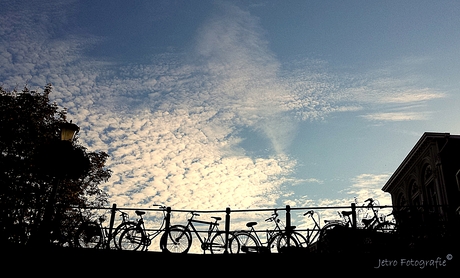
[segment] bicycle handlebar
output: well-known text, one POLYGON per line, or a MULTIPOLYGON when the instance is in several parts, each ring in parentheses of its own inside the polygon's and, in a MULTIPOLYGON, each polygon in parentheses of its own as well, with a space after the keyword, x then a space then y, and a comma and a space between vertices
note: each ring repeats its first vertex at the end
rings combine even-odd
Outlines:
POLYGON ((167 207, 165 205, 159 204, 153 204, 152 207, 158 207, 163 210, 166 210, 167 207))
POLYGON ((190 212, 191 216, 189 219, 190 220, 191 220, 196 216, 200 216, 200 214, 195 212, 190 212))
POLYGON ((305 213, 304 212, 304 216, 308 215, 312 216, 314 212, 315 211, 311 210, 309 211, 305 213))
POLYGON ((271 217, 270 217, 264 220, 267 222, 270 222, 275 220, 279 216, 276 209, 275 208, 274 212, 271 217))

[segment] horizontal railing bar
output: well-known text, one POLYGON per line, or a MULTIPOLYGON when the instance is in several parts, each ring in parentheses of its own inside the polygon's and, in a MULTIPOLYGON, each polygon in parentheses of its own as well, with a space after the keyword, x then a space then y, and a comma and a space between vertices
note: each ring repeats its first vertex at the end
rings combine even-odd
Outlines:
MULTIPOLYGON (((403 206, 383 205, 373 205, 373 208, 377 208, 381 209, 388 208, 396 208, 400 209, 405 208, 425 208, 444 207, 448 207, 448 205, 407 205, 403 206)), ((311 207, 291 207, 290 210, 320 210, 343 209, 351 209, 351 206, 313 206, 311 207)), ((277 211, 285 211, 286 208, 280 207, 278 208, 271 208, 249 209, 231 209, 231 213, 252 212, 277 211)), ((226 213, 226 210, 207 210, 179 209, 175 209, 171 208, 171 212, 180 212, 189 213, 193 212, 200 213, 226 213)), ((117 211, 133 211, 137 210, 144 211, 165 211, 161 208, 139 207, 117 207, 117 211)), ((92 207, 90 206, 80 207, 70 206, 69 209, 96 210, 112 210, 112 207, 96 206, 92 207)), ((366 209, 371 207, 364 205, 362 206, 356 206, 356 209, 366 209)))

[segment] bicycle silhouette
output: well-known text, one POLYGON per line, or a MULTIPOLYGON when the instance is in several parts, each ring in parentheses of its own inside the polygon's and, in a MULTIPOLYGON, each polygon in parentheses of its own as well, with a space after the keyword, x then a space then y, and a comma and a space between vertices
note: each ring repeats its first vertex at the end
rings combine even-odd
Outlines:
POLYGON ((395 223, 386 220, 386 216, 389 216, 393 214, 391 213, 385 216, 381 214, 379 217, 378 210, 375 205, 376 203, 375 199, 370 198, 364 201, 369 203, 366 207, 367 209, 372 211, 372 217, 370 218, 364 218, 362 219, 363 229, 367 229, 377 231, 375 232, 388 233, 393 233, 396 231, 396 227, 395 223))
MULTIPOLYGON (((381 215, 379 216, 377 207, 376 206, 377 201, 371 198, 368 199, 363 202, 368 203, 363 205, 358 213, 360 213, 366 210, 371 210, 372 218, 366 217, 361 218, 361 223, 357 223, 357 228, 361 229, 372 230, 379 232, 390 233, 395 231, 396 227, 395 223, 386 220, 386 216, 392 215, 392 213, 385 216, 381 215)), ((323 226, 322 231, 324 233, 328 230, 345 227, 348 228, 353 227, 353 222, 351 218, 353 211, 342 211, 338 212, 342 219, 336 220, 325 220, 326 225, 323 226)))
POLYGON ((188 253, 192 244, 193 237, 192 236, 192 231, 201 244, 201 248, 205 254, 208 249, 213 254, 223 254, 226 250, 226 237, 225 232, 219 230, 218 228, 221 217, 211 217, 215 221, 205 221, 193 219, 193 218, 201 215, 195 212, 191 212, 191 216, 187 221, 187 226, 179 225, 170 226, 169 233, 164 233, 161 242, 163 250, 172 253, 188 253), (202 238, 199 231, 195 227, 194 223, 210 225, 207 231, 207 237, 202 238))
POLYGON ((351 211, 344 211, 338 212, 339 216, 343 219, 333 220, 324 220, 325 224, 321 229, 320 224, 320 215, 312 210, 305 212, 303 216, 309 217, 313 220, 314 224, 313 229, 307 229, 305 238, 306 240, 306 245, 301 247, 311 248, 315 244, 319 244, 323 242, 325 237, 329 230, 333 230, 337 228, 345 228, 343 227, 352 228, 352 221, 350 217, 353 212, 351 211))
POLYGON ((311 246, 321 238, 321 232, 322 230, 319 223, 320 223, 320 216, 312 210, 311 210, 307 212, 303 215, 309 217, 313 220, 314 224, 314 225, 312 229, 307 229, 305 238, 306 240, 306 247, 310 247, 311 246), (318 220, 315 219, 318 218, 318 220))
POLYGON ((275 225, 274 229, 270 230, 266 230, 266 242, 262 243, 257 231, 253 228, 259 223, 255 222, 249 222, 245 225, 251 230, 234 231, 233 238, 229 241, 231 253, 238 253, 242 252, 247 253, 273 253, 282 252, 285 247, 301 247, 306 245, 306 239, 299 232, 293 231, 296 226, 284 227, 284 226, 278 216, 279 216, 276 209, 270 217, 264 220, 267 222, 273 222, 275 225), (290 229, 288 232, 286 228, 290 229))
MULTIPOLYGON (((163 214, 163 218, 159 228, 154 230, 150 235, 145 227, 143 216, 145 213, 144 211, 136 210, 135 213, 139 218, 135 225, 128 228, 124 230, 121 234, 119 238, 119 249, 123 250, 142 251, 146 251, 151 244, 152 240, 165 230, 166 217, 166 212, 167 208, 162 205, 153 205, 159 207, 163 214)), ((163 249, 161 242, 164 240, 160 240, 160 248, 163 249)))
POLYGON ((120 249, 116 239, 120 234, 123 231, 132 227, 136 225, 136 222, 129 220, 128 214, 118 209, 115 209, 120 212, 120 214, 122 221, 114 230, 110 238, 109 237, 108 227, 103 227, 102 223, 106 220, 104 216, 99 216, 98 221, 87 221, 83 222, 77 230, 75 234, 74 240, 75 246, 85 248, 97 248, 97 249, 110 247, 110 243, 114 240, 115 249, 120 249))

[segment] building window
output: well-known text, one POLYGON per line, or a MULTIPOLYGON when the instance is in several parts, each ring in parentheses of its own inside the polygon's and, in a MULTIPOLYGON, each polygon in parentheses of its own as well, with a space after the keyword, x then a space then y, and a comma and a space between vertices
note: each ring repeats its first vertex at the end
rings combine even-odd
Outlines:
POLYGON ((420 205, 421 205, 420 194, 420 189, 415 180, 412 180, 410 183, 409 187, 409 191, 411 198, 411 205, 416 207, 417 210, 420 205))
POLYGON ((429 181, 433 174, 432 170, 431 165, 427 165, 424 167, 423 176, 424 174, 423 179, 425 184, 429 181))
POLYGON ((426 186, 427 190, 428 204, 430 205, 437 206, 438 204, 437 191, 434 182, 431 182, 426 186))
POLYGON ((397 210, 401 211, 409 209, 407 208, 407 204, 408 205, 405 197, 403 193, 402 192, 398 194, 397 200, 397 204, 398 208, 397 210))
POLYGON ((427 164, 423 169, 423 183, 425 190, 424 203, 429 207, 426 207, 425 215, 430 219, 433 220, 441 217, 440 213, 440 209, 439 205, 440 205, 438 190, 436 181, 435 181, 431 165, 427 164))
POLYGON ((456 178, 458 190, 460 191, 460 169, 459 169, 456 174, 456 178))

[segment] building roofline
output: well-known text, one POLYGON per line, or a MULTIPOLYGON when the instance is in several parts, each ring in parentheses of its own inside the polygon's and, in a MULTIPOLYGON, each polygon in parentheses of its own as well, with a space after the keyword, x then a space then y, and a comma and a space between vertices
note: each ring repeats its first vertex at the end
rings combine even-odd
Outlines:
POLYGON ((413 156, 421 147, 423 145, 429 140, 435 139, 439 139, 450 138, 455 137, 456 139, 460 139, 460 135, 452 135, 451 137, 450 133, 425 132, 418 141, 408 154, 403 161, 385 184, 382 189, 384 192, 388 192, 388 190, 393 183, 394 181, 406 167, 413 156))

